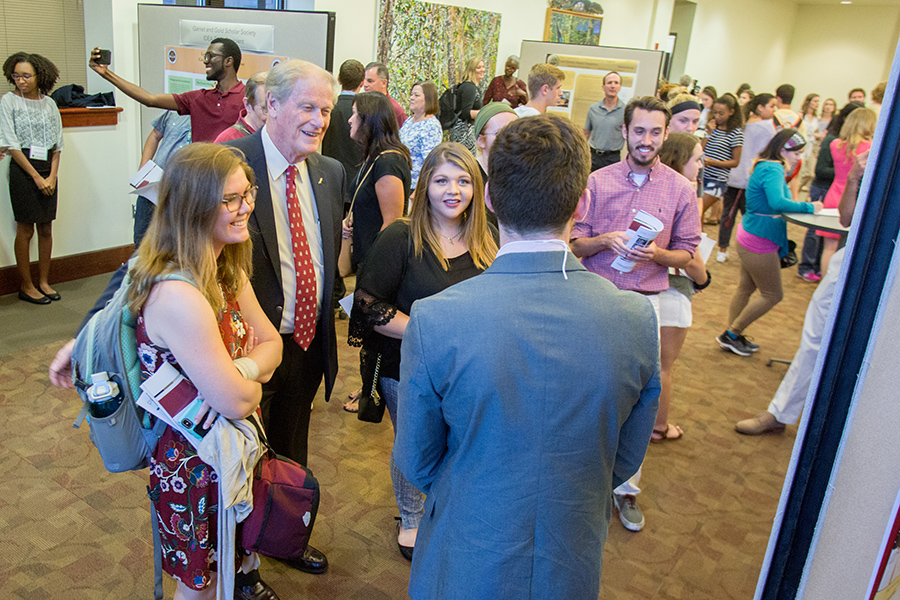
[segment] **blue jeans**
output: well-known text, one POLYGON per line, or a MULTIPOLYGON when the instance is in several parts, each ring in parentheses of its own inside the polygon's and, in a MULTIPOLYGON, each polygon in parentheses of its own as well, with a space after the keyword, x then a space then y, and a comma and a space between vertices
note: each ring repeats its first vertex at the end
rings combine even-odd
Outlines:
MULTIPOLYGON (((805 238, 801 255, 801 260, 798 266, 798 274, 803 275, 809 273, 819 274, 821 267, 821 258, 823 246, 821 237, 816 234, 814 228, 808 228, 805 238)), ((811 201, 822 201, 827 192, 827 189, 814 186, 810 186, 809 195, 811 201)))
POLYGON ((139 245, 151 221, 155 211, 155 205, 149 200, 142 196, 138 196, 136 201, 134 218, 133 241, 136 250, 139 245))
MULTIPOLYGON (((390 467, 393 489, 400 514, 403 529, 417 529, 424 514, 424 499, 422 493, 409 482, 396 465, 391 453, 390 467)), ((381 377, 380 381, 381 391, 395 432, 399 385, 398 380, 381 377)))

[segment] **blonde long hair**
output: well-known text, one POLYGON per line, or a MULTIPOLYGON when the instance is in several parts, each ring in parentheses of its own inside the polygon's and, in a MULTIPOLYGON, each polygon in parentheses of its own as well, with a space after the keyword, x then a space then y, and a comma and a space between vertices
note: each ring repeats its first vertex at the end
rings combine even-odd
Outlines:
POLYGON ((877 116, 875 112, 868 108, 859 108, 852 111, 841 128, 838 145, 845 153, 848 160, 852 159, 859 145, 863 141, 872 140, 877 123, 877 116))
POLYGON ((436 256, 445 271, 449 268, 449 263, 442 250, 438 233, 435 229, 431 203, 428 196, 429 183, 436 169, 447 163, 457 166, 467 172, 472 179, 473 195, 470 205, 462 214, 462 235, 474 264, 480 269, 485 269, 491 264, 497 253, 497 245, 488 230, 484 198, 484 186, 478 165, 471 153, 461 144, 454 142, 444 142, 433 149, 426 158, 420 171, 419 182, 414 194, 411 211, 408 218, 412 235, 414 253, 417 258, 421 258, 426 244, 436 256))
POLYGON ((240 295, 245 273, 248 279, 252 268, 252 244, 250 240, 226 245, 217 258, 214 251, 212 231, 222 209, 222 199, 227 180, 238 169, 242 169, 252 186, 255 177, 239 150, 211 143, 193 143, 179 150, 169 158, 160 187, 159 202, 150 225, 139 248, 137 260, 130 272, 133 284, 129 296, 129 307, 135 315, 146 303, 157 279, 162 275, 179 271, 189 276, 215 311, 225 309, 225 303, 220 286, 227 294, 240 295))

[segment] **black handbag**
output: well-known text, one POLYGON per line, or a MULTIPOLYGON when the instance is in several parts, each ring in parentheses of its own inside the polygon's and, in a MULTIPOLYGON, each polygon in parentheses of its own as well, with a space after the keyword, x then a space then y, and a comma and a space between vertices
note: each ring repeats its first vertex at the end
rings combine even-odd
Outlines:
POLYGON ((357 418, 361 421, 380 423, 384 417, 385 403, 379 390, 379 375, 381 360, 381 353, 374 354, 364 350, 361 363, 361 371, 363 386, 358 399, 358 409, 357 418))
POLYGON ((787 254, 780 258, 781 268, 788 268, 793 266, 798 263, 798 258, 796 252, 796 243, 792 240, 788 240, 788 250, 787 254))

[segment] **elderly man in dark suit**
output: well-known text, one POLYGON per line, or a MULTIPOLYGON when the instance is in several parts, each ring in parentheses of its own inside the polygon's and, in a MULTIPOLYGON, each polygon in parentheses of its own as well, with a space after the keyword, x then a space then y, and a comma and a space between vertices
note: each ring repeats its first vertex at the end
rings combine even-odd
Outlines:
POLYGON ((589 155, 583 135, 568 119, 544 114, 512 122, 499 132, 490 153, 487 199, 499 220, 501 247, 492 265, 482 274, 414 304, 402 346, 399 412, 393 456, 399 469, 427 498, 413 554, 409 593, 414 600, 561 598, 568 600, 596 600, 599 593, 602 551, 610 521, 612 490, 635 473, 643 460, 656 415, 659 391, 659 351, 654 310, 645 296, 617 290, 610 282, 586 270, 566 246, 571 228, 587 212, 589 155))
MULTIPOLYGON (((330 306, 340 242, 342 210, 346 190, 344 169, 339 162, 315 153, 329 124, 333 103, 333 78, 328 72, 310 63, 293 59, 274 66, 266 79, 268 114, 266 125, 251 136, 229 143, 242 151, 255 174, 258 191, 256 206, 249 223, 253 245, 253 273, 250 281, 264 311, 283 336, 284 347, 281 365, 263 389, 262 408, 268 440, 276 451, 306 465, 310 408, 324 375, 326 400, 330 395, 337 372, 337 351, 333 312, 330 306)), ((324 554, 309 547, 302 560, 289 563, 305 572, 320 573, 328 567, 324 554)))

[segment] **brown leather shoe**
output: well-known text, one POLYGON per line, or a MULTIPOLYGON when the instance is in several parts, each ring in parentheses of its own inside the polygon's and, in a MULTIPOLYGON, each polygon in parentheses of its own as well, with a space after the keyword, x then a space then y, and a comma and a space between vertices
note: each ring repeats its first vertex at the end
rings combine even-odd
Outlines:
POLYGON ((754 417, 737 422, 735 426, 736 431, 745 435, 759 435, 769 433, 783 433, 785 429, 785 424, 781 423, 770 413, 766 411, 754 417))

